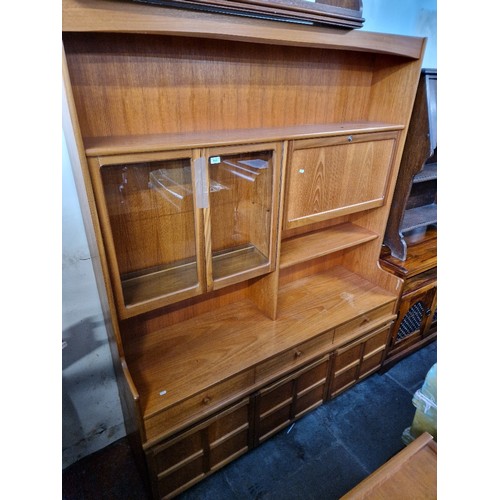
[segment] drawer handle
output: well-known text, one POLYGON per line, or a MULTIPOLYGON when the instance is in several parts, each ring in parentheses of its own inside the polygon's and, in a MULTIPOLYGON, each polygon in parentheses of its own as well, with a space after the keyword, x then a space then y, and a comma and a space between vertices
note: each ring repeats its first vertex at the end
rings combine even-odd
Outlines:
POLYGON ((204 398, 203 401, 202 401, 204 405, 208 405, 210 402, 211 404, 212 398, 207 396, 207 397, 204 398))
POLYGON ((295 352, 295 358, 297 358, 301 357, 303 353, 301 353, 303 352, 298 350, 296 351, 295 352))
POLYGON ((370 322, 370 318, 364 317, 362 321, 361 325, 363 325, 369 322, 370 322))
POLYGON ((347 137, 347 140, 349 143, 353 141, 353 137, 351 135, 347 137))

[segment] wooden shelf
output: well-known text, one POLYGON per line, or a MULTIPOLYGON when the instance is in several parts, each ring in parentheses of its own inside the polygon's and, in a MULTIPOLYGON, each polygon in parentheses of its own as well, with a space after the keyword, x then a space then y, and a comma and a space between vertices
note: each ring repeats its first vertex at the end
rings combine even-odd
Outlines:
POLYGON ((391 255, 389 248, 384 246, 382 250, 380 263, 382 267, 402 278, 407 279, 436 268, 437 264, 437 229, 433 226, 418 229, 413 233, 409 234, 406 239, 408 244, 407 258, 403 261, 391 255))
POLYGON ((422 206, 407 210, 404 215, 401 227, 401 232, 407 232, 416 228, 437 223, 437 204, 434 203, 422 206))
POLYGON ((281 254, 280 269, 282 269, 319 257, 352 247, 376 239, 378 235, 373 232, 351 223, 344 223, 329 228, 298 236, 283 241, 281 247, 281 254))
POLYGON ((161 134, 102 137, 90 137, 84 138, 87 155, 92 157, 118 154, 141 153, 204 147, 215 147, 223 145, 237 145, 272 142, 287 139, 317 138, 349 134, 357 134, 399 130, 403 129, 403 125, 366 121, 362 122, 336 123, 328 124, 267 128, 211 131, 187 133, 161 134))
POLYGON ((279 293, 280 312, 277 320, 268 319, 248 300, 239 301, 145 336, 138 336, 129 343, 127 350, 129 369, 136 383, 145 418, 212 385, 220 382, 267 359, 348 321, 359 315, 395 300, 395 296, 342 267, 338 266, 329 271, 292 282, 281 289, 279 293), (164 390, 168 391, 164 397, 159 394, 164 390))
POLYGON ((123 293, 125 305, 129 306, 142 303, 160 298, 166 296, 186 291, 197 287, 199 283, 196 261, 180 264, 145 274, 133 276, 122 280, 123 293))
POLYGON ((422 171, 415 175, 413 180, 413 184, 435 180, 437 179, 437 163, 430 163, 425 165, 422 171))
POLYGON ((241 248, 231 249, 227 251, 223 251, 213 256, 213 276, 214 280, 220 279, 249 271, 258 268, 269 265, 269 258, 264 255, 254 246, 250 244, 241 248))

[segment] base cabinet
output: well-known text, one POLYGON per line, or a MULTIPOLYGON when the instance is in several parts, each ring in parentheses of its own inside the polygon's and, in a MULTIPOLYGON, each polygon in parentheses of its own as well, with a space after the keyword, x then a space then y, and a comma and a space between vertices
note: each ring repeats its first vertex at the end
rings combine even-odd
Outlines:
POLYGON ((209 418, 204 422, 168 438, 146 451, 153 490, 154 498, 172 498, 263 442, 333 397, 378 370, 381 366, 391 327, 390 323, 366 334, 357 340, 341 346, 335 350, 283 377, 209 418))

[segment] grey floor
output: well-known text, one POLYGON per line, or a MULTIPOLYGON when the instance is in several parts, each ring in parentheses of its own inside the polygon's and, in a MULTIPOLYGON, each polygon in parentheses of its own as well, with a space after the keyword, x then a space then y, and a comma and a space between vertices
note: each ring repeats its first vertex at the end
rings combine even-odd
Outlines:
MULTIPOLYGON (((412 402, 413 393, 422 386, 428 371, 437 360, 436 341, 402 360, 386 372, 374 374, 349 390, 310 413, 260 446, 196 485, 177 498, 183 500, 278 499, 297 500, 338 499, 404 447, 401 437, 404 430, 411 425, 415 412, 412 402)), ((63 471, 63 500, 109 499, 144 499, 148 498, 133 464, 126 440, 120 440, 97 453, 80 461, 63 471)))

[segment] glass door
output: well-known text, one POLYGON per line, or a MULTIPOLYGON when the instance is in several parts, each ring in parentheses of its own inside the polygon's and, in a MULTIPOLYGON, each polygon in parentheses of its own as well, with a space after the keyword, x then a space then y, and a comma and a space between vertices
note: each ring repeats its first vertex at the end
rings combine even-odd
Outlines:
POLYGON ((211 276, 214 288, 260 275, 272 270, 275 265, 278 186, 279 177, 276 173, 277 153, 276 144, 222 148, 218 150, 209 150, 207 158, 210 187, 209 191, 211 232, 210 251, 211 276))
POLYGON ((202 293, 204 274, 199 272, 205 264, 199 260, 200 234, 193 180, 193 159, 189 151, 183 153, 160 154, 122 156, 116 164, 112 157, 101 157, 99 166, 94 163, 93 180, 96 185, 97 201, 100 211, 105 212, 103 231, 107 250, 110 254, 116 294, 121 302, 120 313, 124 317, 202 293))

